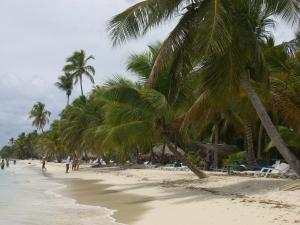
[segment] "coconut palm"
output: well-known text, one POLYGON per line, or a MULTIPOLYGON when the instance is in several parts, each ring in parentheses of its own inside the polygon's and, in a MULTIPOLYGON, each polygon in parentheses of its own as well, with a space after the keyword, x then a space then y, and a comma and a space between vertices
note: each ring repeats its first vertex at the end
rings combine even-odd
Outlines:
POLYGON ((73 82, 72 75, 69 73, 65 73, 65 75, 60 76, 58 79, 59 81, 55 83, 55 86, 59 88, 61 90, 66 92, 67 98, 67 105, 69 105, 69 99, 73 89, 73 82))
POLYGON ((266 50, 266 60, 270 69, 271 73, 270 81, 271 85, 271 99, 273 103, 272 106, 282 115, 285 122, 291 127, 299 131, 300 127, 300 103, 299 99, 300 93, 300 52, 292 52, 292 54, 289 54, 289 49, 285 45, 274 46, 274 43, 269 43, 266 50))
POLYGON ((186 152, 180 149, 179 146, 184 146, 184 137, 179 134, 177 121, 178 117, 177 111, 171 108, 165 95, 154 89, 146 89, 140 86, 138 86, 127 80, 120 78, 110 82, 107 86, 107 90, 104 96, 107 101, 105 126, 100 126, 98 130, 98 137, 102 139, 102 147, 119 148, 126 148, 134 146, 148 146, 152 147, 152 143, 166 143, 166 144, 171 152, 186 165, 201 179, 207 176, 187 159, 186 152))
POLYGON ((60 127, 62 135, 63 142, 67 144, 73 151, 80 151, 88 149, 89 151, 99 152, 99 145, 95 144, 98 140, 95 137, 95 131, 97 127, 103 124, 104 111, 103 108, 103 101, 93 96, 96 95, 92 93, 89 99, 82 97, 75 100, 72 105, 71 105, 62 112, 61 116, 61 120, 60 127))
POLYGON ((59 128, 60 128, 60 120, 56 120, 50 125, 50 129, 42 135, 39 138, 37 145, 39 148, 39 154, 42 155, 50 155, 55 156, 58 162, 61 162, 63 158, 68 152, 68 150, 67 145, 64 144, 62 140, 62 136, 59 128))
POLYGON ((294 22, 298 20, 300 9, 300 2, 292 0, 247 0, 222 1, 210 0, 199 1, 191 0, 187 1, 183 0, 166 1, 154 0, 146 0, 136 4, 113 18, 110 22, 109 27, 112 39, 114 44, 121 43, 131 38, 136 38, 144 34, 149 30, 176 16, 180 17, 179 21, 161 46, 150 76, 150 85, 154 83, 169 57, 175 57, 179 64, 188 66, 196 64, 201 71, 199 75, 204 77, 206 89, 216 98, 223 99, 222 103, 225 104, 230 101, 231 96, 238 94, 240 85, 247 94, 261 121, 267 133, 280 153, 295 171, 300 175, 300 162, 286 146, 252 85, 253 82, 268 81, 268 74, 261 45, 262 41, 269 35, 268 28, 273 27, 274 23, 271 18, 277 16, 285 20, 294 22))
POLYGON ((15 140, 12 136, 9 140, 9 145, 13 146, 12 145, 14 144, 15 140))
POLYGON ((85 52, 84 50, 80 50, 73 53, 72 57, 67 58, 67 63, 68 63, 64 68, 65 73, 70 73, 75 84, 79 83, 80 81, 81 95, 84 96, 83 91, 82 82, 83 76, 85 76, 94 84, 94 80, 93 76, 95 75, 95 71, 94 67, 88 64, 90 60, 94 59, 95 58, 91 55, 87 57, 85 52))
POLYGON ((51 114, 51 112, 45 109, 45 104, 44 104, 41 102, 37 102, 33 107, 29 113, 29 119, 32 119, 32 126, 35 126, 37 129, 42 131, 43 132, 44 132, 43 129, 48 122, 49 124, 49 118, 51 114))

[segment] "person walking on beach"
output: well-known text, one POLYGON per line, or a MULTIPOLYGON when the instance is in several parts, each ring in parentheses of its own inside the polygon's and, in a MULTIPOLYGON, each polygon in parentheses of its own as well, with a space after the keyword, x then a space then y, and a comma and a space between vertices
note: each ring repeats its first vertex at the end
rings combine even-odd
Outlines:
POLYGON ((13 161, 14 165, 16 165, 16 160, 13 161))
POLYGON ((46 170, 45 163, 46 165, 46 161, 45 157, 43 157, 42 162, 42 170, 46 170))
POLYGON ((6 159, 6 167, 9 167, 9 159, 6 159))
POLYGON ((1 164, 1 169, 4 170, 5 163, 3 159, 2 159, 1 163, 0 166, 1 164))
POLYGON ((69 155, 66 160, 66 173, 69 173, 69 167, 71 159, 71 158, 69 155))

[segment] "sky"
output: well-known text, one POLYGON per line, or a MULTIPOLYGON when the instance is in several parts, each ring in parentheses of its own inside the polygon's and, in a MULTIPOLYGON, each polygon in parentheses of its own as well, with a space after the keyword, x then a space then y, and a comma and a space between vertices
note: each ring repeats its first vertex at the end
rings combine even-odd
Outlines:
MULTIPOLYGON (((143 51, 147 45, 164 39, 175 24, 169 23, 152 31, 140 40, 133 40, 120 47, 113 47, 106 30, 107 21, 113 16, 137 2, 138 0, 20 0, 1 0, 0 15, 0 147, 6 144, 11 137, 15 137, 20 133, 34 130, 28 117, 28 113, 34 104, 38 101, 45 103, 48 110, 52 112, 51 120, 58 118, 58 114, 66 104, 66 97, 65 93, 57 89, 54 84, 62 73, 62 69, 65 63, 65 59, 77 50, 84 49, 87 53, 95 56, 95 60, 91 64, 96 68, 95 84, 103 84, 107 79, 112 78, 116 75, 123 75, 133 80, 135 78, 126 71, 126 60, 130 54, 143 51)), ((279 22, 275 32, 276 42, 288 41, 292 39, 294 34, 288 25, 279 22)), ((88 93, 92 87, 88 80, 84 80, 84 92, 88 93)), ((80 95, 79 87, 75 87, 71 100, 80 95)))

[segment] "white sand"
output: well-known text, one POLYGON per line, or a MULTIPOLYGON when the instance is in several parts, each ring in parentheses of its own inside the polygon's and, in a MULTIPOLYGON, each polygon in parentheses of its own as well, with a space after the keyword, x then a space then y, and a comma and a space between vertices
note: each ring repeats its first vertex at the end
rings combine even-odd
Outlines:
MULTIPOLYGON (((121 170, 99 169, 81 168, 79 172, 64 173, 65 164, 47 163, 47 170, 54 178, 77 178, 89 180, 102 180, 99 182, 112 185, 110 189, 121 191, 128 193, 149 196, 152 200, 146 203, 140 204, 146 204, 149 209, 142 215, 140 220, 129 225, 242 225, 275 225, 300 224, 300 191, 279 191, 279 187, 293 181, 281 179, 220 176, 211 175, 209 178, 202 180, 197 179, 191 172, 168 171, 164 171, 157 169, 133 169, 121 170)), ((33 160, 32 164, 40 166, 39 162, 33 160)))

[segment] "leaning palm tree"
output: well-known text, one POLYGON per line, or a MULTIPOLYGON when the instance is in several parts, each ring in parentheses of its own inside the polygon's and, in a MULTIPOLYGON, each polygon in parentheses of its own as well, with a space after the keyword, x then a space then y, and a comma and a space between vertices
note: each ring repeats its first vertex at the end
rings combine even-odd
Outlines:
POLYGON ((55 86, 59 88, 61 90, 66 92, 67 98, 67 105, 69 105, 69 101, 71 93, 72 93, 73 87, 73 82, 72 75, 69 73, 65 73, 65 75, 60 76, 58 79, 59 81, 55 83, 55 86))
POLYGON ((43 130, 46 124, 49 123, 49 118, 51 114, 51 112, 45 109, 45 104, 44 104, 41 102, 37 102, 33 107, 29 113, 29 119, 32 119, 32 126, 35 126, 37 129, 42 131, 42 133, 44 132, 43 130))
MULTIPOLYGON (((113 18, 110 22, 109 27, 112 39, 114 44, 121 43, 129 39, 138 37, 165 21, 176 17, 180 17, 179 21, 162 45, 160 49, 152 70, 149 81, 149 86, 153 85, 169 57, 177 58, 177 71, 182 71, 183 67, 192 66, 199 70, 199 76, 203 76, 207 89, 205 94, 209 93, 222 100, 222 105, 229 101, 232 96, 238 94, 240 85, 245 90, 267 133, 280 153, 295 171, 300 175, 300 162, 286 146, 252 85, 256 82, 268 82, 268 71, 265 64, 261 43, 270 33, 266 30, 275 25, 271 18, 280 17, 286 21, 295 22, 299 19, 300 3, 294 0, 235 0, 231 1, 201 0, 176 0, 172 1, 146 0, 136 4, 113 18)), ((200 96, 198 103, 204 97, 200 96)))
POLYGON ((80 82, 81 94, 84 97, 82 83, 83 76, 85 76, 90 79, 91 82, 94 83, 94 79, 93 76, 95 75, 95 71, 94 67, 88 64, 89 60, 93 59, 95 58, 91 55, 87 57, 86 58, 86 54, 84 50, 80 50, 73 53, 74 54, 70 57, 66 59, 68 64, 63 68, 66 73, 70 73, 75 82, 74 81, 75 84, 79 82, 80 82))
POLYGON ((182 149, 184 145, 184 137, 177 132, 177 121, 180 114, 175 108, 171 108, 165 95, 157 90, 144 88, 122 78, 111 81, 106 86, 107 90, 103 97, 107 100, 106 111, 106 116, 104 125, 100 126, 97 131, 98 139, 102 140, 102 148, 129 148, 133 146, 152 146, 152 144, 159 144, 163 143, 168 146, 169 150, 200 178, 206 177, 206 174, 204 173, 192 163, 188 160, 186 152, 182 149))

